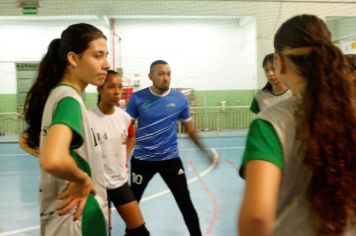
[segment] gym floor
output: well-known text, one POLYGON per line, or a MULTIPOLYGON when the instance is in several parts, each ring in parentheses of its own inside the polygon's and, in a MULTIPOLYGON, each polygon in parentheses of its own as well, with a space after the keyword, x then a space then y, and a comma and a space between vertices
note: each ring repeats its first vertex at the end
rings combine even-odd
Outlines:
MULTIPOLYGON (((201 134, 203 141, 207 147, 214 148, 220 156, 220 161, 218 165, 213 165, 200 154, 188 138, 179 138, 180 155, 183 161, 192 199, 199 216, 201 228, 204 236, 231 236, 236 235, 236 220, 240 203, 242 198, 244 182, 238 175, 238 168, 240 163, 247 133, 243 132, 205 134, 201 134)), ((40 172, 37 159, 23 152, 17 144, 0 144, 0 184, 1 188, 0 199, 0 236, 10 235, 23 236, 30 236, 39 235, 38 189, 40 172)), ((140 204, 147 226, 153 236, 184 236, 189 234, 175 200, 160 176, 156 175, 148 185, 140 204)), ((124 235, 125 225, 114 208, 112 214, 112 228, 111 235, 124 235)))

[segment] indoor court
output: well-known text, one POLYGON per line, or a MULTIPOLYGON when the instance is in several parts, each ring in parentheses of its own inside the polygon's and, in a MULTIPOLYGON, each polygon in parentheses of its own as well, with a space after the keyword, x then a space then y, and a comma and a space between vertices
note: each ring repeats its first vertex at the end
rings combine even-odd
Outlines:
MULTIPOLYGON (((244 190, 244 180, 238 175, 249 127, 256 115, 249 110, 257 92, 266 85, 265 71, 262 62, 265 56, 274 52, 274 35, 283 22, 298 14, 315 14, 324 21, 332 34, 332 41, 344 54, 356 54, 356 0, 70 0, 0 0, 0 197, 0 236, 40 236, 39 193, 40 171, 38 160, 26 153, 19 147, 18 139, 27 126, 24 117, 24 107, 26 95, 35 81, 40 63, 52 39, 61 37, 61 32, 70 25, 80 23, 92 24, 105 34, 110 68, 118 72, 122 79, 123 91, 117 105, 125 109, 133 93, 150 86, 153 82, 147 77, 152 62, 158 60, 168 61, 171 71, 171 87, 186 95, 195 128, 204 144, 218 153, 220 160, 218 164, 210 164, 189 138, 181 124, 177 124, 179 151, 183 162, 192 200, 197 211, 203 236, 237 236, 237 221, 244 190)), ((141 200, 140 205, 148 229, 153 236, 189 236, 183 217, 169 189, 157 174, 148 185, 141 200)), ((96 106, 98 96, 97 87, 89 84, 81 95, 86 107, 90 109, 96 106)), ((125 223, 113 207, 111 236, 124 235, 125 223)))
MULTIPOLYGON (((202 134, 204 143, 211 148, 215 148, 220 157, 219 165, 212 165, 201 156, 189 139, 182 137, 179 141, 180 151, 186 172, 192 199, 198 213, 202 230, 204 236, 214 235, 218 236, 235 235, 237 210, 242 197, 243 181, 238 175, 238 167, 240 163, 246 136, 245 132, 230 133, 202 134)), ((15 144, 0 144, 1 149, 0 164, 0 184, 2 188, 2 194, 0 194, 0 226, 0 236, 11 235, 26 236, 39 235, 38 198, 39 169, 37 160, 24 152, 15 144)), ((156 175, 148 186, 141 202, 142 211, 146 220, 146 224, 152 235, 163 235, 180 236, 189 235, 180 212, 170 192, 161 178, 156 175)), ((114 208, 112 214, 113 229, 111 235, 123 235, 125 226, 114 208)))

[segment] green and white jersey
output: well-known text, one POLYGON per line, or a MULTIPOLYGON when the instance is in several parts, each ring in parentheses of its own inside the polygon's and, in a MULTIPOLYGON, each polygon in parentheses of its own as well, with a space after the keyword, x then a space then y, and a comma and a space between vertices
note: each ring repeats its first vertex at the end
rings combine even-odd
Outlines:
POLYGON ((253 112, 257 114, 258 113, 264 110, 268 107, 272 106, 282 101, 287 99, 292 96, 292 94, 290 90, 286 90, 284 93, 280 94, 275 94, 269 91, 263 90, 258 90, 251 104, 250 109, 253 112))
POLYGON ((40 199, 41 235, 52 236, 56 236, 71 235, 75 236, 79 235, 102 236, 107 235, 107 220, 108 206, 103 171, 103 164, 100 157, 101 153, 100 147, 95 139, 89 120, 87 116, 87 111, 80 95, 75 89, 67 85, 60 84, 51 91, 46 103, 42 119, 40 142, 40 150, 43 146, 49 127, 55 124, 62 124, 67 126, 73 131, 74 137, 70 146, 70 153, 80 169, 87 173, 92 178, 97 195, 90 194, 88 198, 81 219, 74 222, 73 219, 74 209, 67 214, 62 216, 58 215, 55 209, 62 203, 62 200, 58 200, 57 196, 68 187, 69 182, 55 177, 47 172, 41 170, 40 199))
POLYGON ((306 198, 306 191, 308 187, 311 174, 306 168, 303 163, 303 158, 301 154, 301 144, 296 137, 296 126, 295 113, 299 100, 297 97, 291 97, 262 112, 257 115, 256 120, 252 122, 249 133, 240 174, 243 176, 243 172, 245 163, 251 160, 263 160, 274 164, 282 170, 282 178, 278 197, 276 222, 274 235, 279 236, 291 235, 296 236, 316 236, 310 211, 309 203, 306 198))
POLYGON ((126 157, 126 143, 128 135, 128 130, 131 123, 131 118, 125 111, 120 108, 115 107, 114 113, 109 115, 103 114, 98 107, 94 107, 89 113, 92 120, 94 131, 97 139, 101 146, 102 152, 102 157, 104 161, 104 174, 107 189, 115 189, 120 187, 128 181, 128 171, 126 157))

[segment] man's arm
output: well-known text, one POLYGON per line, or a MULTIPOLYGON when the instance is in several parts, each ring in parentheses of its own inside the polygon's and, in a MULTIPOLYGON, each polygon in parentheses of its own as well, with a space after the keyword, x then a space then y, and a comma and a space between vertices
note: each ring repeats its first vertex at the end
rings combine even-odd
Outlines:
POLYGON ((189 120, 182 122, 185 128, 186 132, 190 138, 199 149, 209 158, 211 162, 215 163, 215 164, 219 162, 219 157, 216 153, 211 150, 207 148, 202 144, 194 127, 193 119, 189 119, 189 120))
POLYGON ((184 125, 186 133, 187 133, 190 138, 199 149, 205 153, 207 153, 208 152, 204 145, 201 143, 196 131, 195 130, 194 126, 193 119, 190 119, 187 121, 182 122, 183 126, 184 125))

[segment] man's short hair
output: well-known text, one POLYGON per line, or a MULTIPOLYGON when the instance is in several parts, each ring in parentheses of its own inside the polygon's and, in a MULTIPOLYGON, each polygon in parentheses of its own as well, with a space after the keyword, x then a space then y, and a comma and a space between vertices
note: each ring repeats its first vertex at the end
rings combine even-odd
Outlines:
POLYGON ((154 66, 161 64, 165 65, 169 65, 168 64, 166 61, 162 60, 157 60, 153 62, 152 62, 150 66, 150 73, 154 72, 153 71, 154 66))

